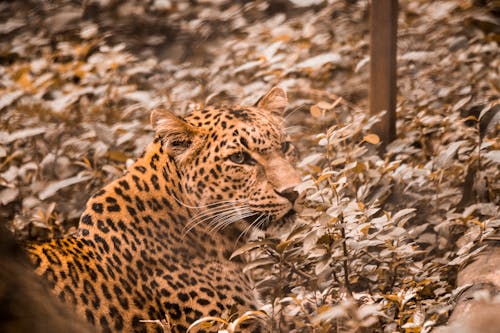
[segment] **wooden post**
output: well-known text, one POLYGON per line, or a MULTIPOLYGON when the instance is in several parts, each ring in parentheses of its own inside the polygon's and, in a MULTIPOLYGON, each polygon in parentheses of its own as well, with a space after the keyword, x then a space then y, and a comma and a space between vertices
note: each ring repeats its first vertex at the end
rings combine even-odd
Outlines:
POLYGON ((385 109, 386 113, 379 123, 374 126, 374 132, 381 138, 381 151, 385 150, 386 145, 396 138, 396 79, 397 75, 396 70, 397 32, 398 0, 371 0, 370 29, 370 69, 369 106, 371 115, 378 114, 385 109))

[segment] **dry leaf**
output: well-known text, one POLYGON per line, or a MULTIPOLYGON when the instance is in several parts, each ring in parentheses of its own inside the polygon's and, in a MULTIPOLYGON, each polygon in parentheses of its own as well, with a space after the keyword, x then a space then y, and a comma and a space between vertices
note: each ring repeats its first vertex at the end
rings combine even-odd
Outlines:
POLYGON ((310 107, 310 112, 313 117, 318 118, 322 117, 324 114, 324 110, 319 107, 320 106, 314 105, 310 107))
POLYGON ((92 176, 74 176, 76 177, 72 177, 59 181, 55 182, 48 186, 42 191, 38 195, 41 200, 44 200, 52 196, 58 191, 63 188, 82 182, 89 180, 92 176))
POLYGON ((0 192, 0 203, 5 206, 6 205, 15 200, 19 194, 19 190, 16 188, 7 188, 1 191, 0 192))
POLYGON ((368 143, 376 145, 376 144, 380 143, 380 139, 378 135, 371 133, 369 134, 368 134, 363 137, 363 141, 368 142, 368 143))

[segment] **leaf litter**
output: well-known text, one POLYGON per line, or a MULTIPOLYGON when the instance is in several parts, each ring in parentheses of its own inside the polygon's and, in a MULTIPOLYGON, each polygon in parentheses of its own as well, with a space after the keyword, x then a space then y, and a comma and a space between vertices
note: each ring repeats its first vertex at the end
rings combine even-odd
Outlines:
POLYGON ((382 158, 375 152, 380 140, 370 129, 379 117, 368 117, 368 1, 251 2, 211 1, 124 1, 118 6, 98 0, 79 5, 67 0, 52 2, 12 2, 0 4, 0 217, 19 239, 60 237, 73 231, 89 195, 122 173, 152 137, 148 113, 158 105, 182 114, 208 103, 254 102, 265 91, 278 84, 290 92, 289 125, 301 129, 291 133, 301 153, 298 165, 303 173, 304 208, 293 225, 255 236, 255 240, 233 254, 248 256, 248 270, 260 291, 269 328, 286 330, 286 324, 294 323, 296 332, 339 332, 363 330, 369 332, 426 332, 446 321, 455 299, 454 273, 499 234, 499 194, 499 54, 500 28, 492 2, 480 6, 477 1, 430 2, 419 0, 400 1, 398 48, 398 136, 382 158))

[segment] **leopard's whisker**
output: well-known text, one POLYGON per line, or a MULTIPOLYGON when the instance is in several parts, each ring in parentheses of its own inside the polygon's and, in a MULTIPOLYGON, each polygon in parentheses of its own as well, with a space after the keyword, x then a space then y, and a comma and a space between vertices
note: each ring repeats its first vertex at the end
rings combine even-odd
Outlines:
POLYGON ((243 230, 240 234, 236 240, 235 244, 237 244, 239 240, 247 234, 254 226, 257 222, 258 221, 264 217, 265 217, 265 213, 261 213, 256 219, 243 230))
POLYGON ((257 228, 261 228, 264 224, 269 222, 271 217, 269 214, 266 214, 265 218, 259 222, 259 223, 254 226, 257 228))
POLYGON ((226 213, 232 213, 241 209, 247 208, 244 206, 236 206, 231 203, 226 203, 220 207, 219 207, 205 211, 196 216, 185 226, 183 231, 183 235, 185 235, 191 231, 195 227, 207 221, 210 221, 209 226, 217 223, 218 219, 225 218, 228 214, 226 213))
POLYGON ((257 228, 261 228, 262 226, 270 221, 270 215, 267 215, 265 218, 256 225, 254 226, 257 228))
MULTIPOLYGON (((216 228, 230 224, 235 219, 240 220, 245 217, 246 217, 246 215, 251 213, 251 210, 245 207, 246 208, 241 208, 233 210, 234 211, 223 213, 225 214, 220 214, 209 223, 209 226, 216 228)), ((213 229, 209 230, 213 232, 213 229)))
POLYGON ((209 234, 210 234, 217 231, 225 229, 226 227, 247 217, 249 217, 255 214, 252 210, 248 209, 245 210, 236 212, 235 213, 224 216, 220 216, 217 221, 209 232, 209 234))
POLYGON ((245 207, 247 205, 241 205, 243 204, 236 205, 232 203, 222 204, 221 206, 212 208, 201 212, 193 218, 194 221, 199 219, 203 219, 207 217, 214 217, 218 214, 224 212, 228 210, 234 210, 245 207))
POLYGON ((295 125, 287 127, 286 126, 285 131, 288 133, 297 133, 302 131, 306 127, 299 125, 295 125))
POLYGON ((231 211, 235 208, 234 207, 233 205, 226 205, 223 207, 219 207, 215 209, 205 211, 191 218, 191 220, 185 225, 184 230, 192 227, 211 219, 215 216, 226 211, 231 211))
POLYGON ((294 108, 294 109, 289 112, 284 116, 282 122, 281 120, 281 124, 285 123, 293 114, 302 108, 306 105, 306 103, 302 103, 294 108))
MULTIPOLYGON (((232 208, 232 212, 234 212, 236 214, 241 213, 245 213, 245 212, 250 210, 250 206, 246 205, 241 205, 243 206, 233 206, 232 208)), ((217 222, 215 222, 219 217, 219 216, 219 215, 223 215, 225 214, 217 214, 217 216, 214 216, 214 220, 212 220, 209 224, 211 225, 215 223, 217 222)), ((221 216, 220 217, 228 217, 226 216, 221 216)), ((230 213, 229 215, 231 215, 230 213)))
POLYGON ((208 216, 230 208, 232 209, 237 207, 234 202, 229 202, 220 205, 216 207, 210 208, 206 210, 202 211, 194 217, 193 216, 193 220, 194 220, 208 216))
POLYGON ((241 233, 236 241, 236 245, 240 238, 244 237, 252 228, 256 228, 258 229, 265 223, 269 221, 270 216, 265 213, 261 213, 245 230, 241 233))
POLYGON ((216 209, 209 210, 201 213, 193 218, 192 219, 192 220, 188 222, 184 228, 183 233, 184 235, 188 233, 194 228, 199 225, 202 224, 207 221, 214 220, 212 219, 220 214, 223 214, 227 212, 231 212, 235 209, 235 205, 226 205, 223 207, 219 207, 216 209))
POLYGON ((242 200, 238 202, 234 201, 228 201, 223 203, 218 206, 207 209, 202 211, 195 216, 194 216, 192 220, 194 221, 205 218, 205 217, 213 215, 225 210, 230 209, 236 209, 234 208, 240 207, 242 201, 244 200, 242 200), (238 204, 240 205, 235 205, 238 204))

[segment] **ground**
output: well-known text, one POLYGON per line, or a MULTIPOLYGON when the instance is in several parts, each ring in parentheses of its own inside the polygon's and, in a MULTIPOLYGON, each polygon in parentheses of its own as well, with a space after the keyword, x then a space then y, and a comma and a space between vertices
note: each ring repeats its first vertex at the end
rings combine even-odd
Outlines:
MULTIPOLYGON (((398 137, 381 157, 376 154, 377 137, 369 131, 374 119, 367 116, 369 1, 256 1, 251 3, 226 1, 89 1, 82 4, 62 0, 1 2, 0 9, 0 218, 19 240, 58 237, 73 232, 88 196, 101 186, 120 175, 153 137, 148 114, 158 105, 182 114, 202 105, 239 101, 251 103, 275 84, 289 91, 289 126, 300 151, 299 167, 303 176, 302 190, 307 193, 306 207, 292 227, 262 236, 239 252, 251 256, 248 271, 262 288, 267 313, 279 313, 285 306, 299 323, 318 332, 350 330, 424 332, 446 320, 457 293, 454 283, 457 270, 485 246, 497 240, 499 195, 499 55, 500 27, 495 1, 400 1, 398 44, 398 137)), ((268 325, 282 325, 278 319, 268 325)))

